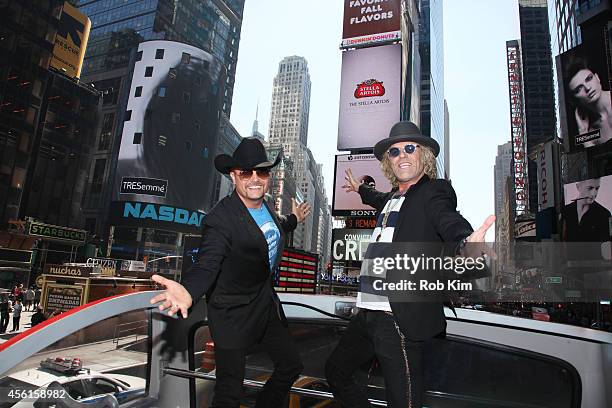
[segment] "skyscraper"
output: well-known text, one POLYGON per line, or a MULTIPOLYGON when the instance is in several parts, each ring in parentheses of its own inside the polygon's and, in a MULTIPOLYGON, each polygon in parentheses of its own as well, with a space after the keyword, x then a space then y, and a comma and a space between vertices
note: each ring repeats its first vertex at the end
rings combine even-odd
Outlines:
MULTIPOLYGON (((299 224, 293 235, 293 243, 294 247, 311 252, 321 253, 323 249, 320 244, 321 238, 327 236, 328 232, 319 229, 328 227, 328 223, 322 216, 327 205, 327 200, 325 196, 322 168, 315 160, 307 145, 311 84, 307 61, 303 57, 295 56, 290 56, 284 58, 279 64, 278 72, 273 81, 272 101, 269 131, 269 146, 281 146, 285 157, 290 158, 293 165, 293 178, 295 182, 295 188, 296 198, 307 202, 311 205, 313 217, 307 217, 304 223, 299 224)), ((273 197, 278 201, 281 197, 273 197)))
POLYGON ((446 99, 444 101, 444 150, 445 148, 444 155, 445 159, 444 164, 444 178, 450 181, 450 126, 448 105, 446 99))
MULTIPOLYGON (((519 0, 519 16, 520 20, 524 100, 525 128, 528 154, 532 154, 536 146, 554 138, 556 131, 551 45, 548 21, 548 10, 546 0, 519 0)), ((529 210, 534 213, 538 211, 537 198, 537 171, 535 161, 529 159, 529 210)))
POLYGON ((269 132, 269 143, 277 143, 282 145, 286 156, 295 157, 297 145, 307 146, 310 99, 311 84, 307 61, 303 57, 291 56, 283 59, 279 64, 278 72, 273 81, 273 88, 269 132))
MULTIPOLYGON (((495 199, 494 203, 495 207, 495 213, 496 219, 501 220, 504 207, 504 202, 509 198, 505 197, 507 194, 506 182, 512 175, 511 169, 512 165, 512 143, 510 142, 500 145, 499 144, 494 167, 494 193, 495 199)), ((501 233, 499 230, 502 226, 497 222, 495 236, 497 242, 500 242, 501 233)))
POLYGON ((60 17, 64 15, 63 1, 33 2, 21 3, 15 0, 6 2, 0 5, 0 107, 0 227, 9 220, 33 217, 40 221, 56 224, 60 226, 82 228, 84 221, 81 210, 85 177, 91 162, 89 153, 95 133, 100 95, 96 90, 49 66, 53 53, 53 46, 60 22, 60 17))
POLYGON ((569 50, 580 43, 580 30, 576 20, 575 9, 577 0, 548 0, 548 13, 550 20, 551 43, 554 56, 569 50))
POLYGON ((445 177, 445 133, 444 89, 443 10, 443 0, 420 0, 419 37, 418 43, 421 60, 421 99, 420 104, 421 110, 420 127, 423 134, 430 136, 438 142, 441 148, 437 160, 438 177, 445 177))

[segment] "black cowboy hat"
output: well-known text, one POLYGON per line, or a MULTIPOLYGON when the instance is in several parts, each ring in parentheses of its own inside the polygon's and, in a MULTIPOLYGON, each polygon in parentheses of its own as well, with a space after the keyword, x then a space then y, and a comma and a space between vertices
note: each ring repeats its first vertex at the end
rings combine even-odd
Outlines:
POLYGON ((400 121, 393 125, 389 133, 389 137, 378 142, 374 147, 374 153, 377 159, 381 161, 385 153, 389 148, 392 145, 399 142, 410 141, 429 147, 433 150, 434 156, 439 155, 440 147, 436 140, 428 136, 423 136, 419 129, 414 123, 407 121, 400 121))
POLYGON ((267 156, 264 146, 260 140, 256 138, 244 138, 240 143, 232 155, 221 154, 215 157, 214 161, 215 167, 220 173, 228 174, 234 168, 244 169, 267 168, 272 168, 279 164, 281 157, 280 152, 277 156, 274 162, 270 162, 267 156))

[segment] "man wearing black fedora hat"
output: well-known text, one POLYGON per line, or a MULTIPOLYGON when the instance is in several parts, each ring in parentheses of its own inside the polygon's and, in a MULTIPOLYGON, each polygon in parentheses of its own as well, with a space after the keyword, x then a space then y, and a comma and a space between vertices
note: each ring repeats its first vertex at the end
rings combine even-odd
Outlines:
POLYGON ((152 299, 151 303, 161 302, 160 310, 168 309, 168 314, 173 315, 180 311, 184 318, 194 301, 206 296, 209 327, 215 345, 216 373, 215 393, 211 407, 239 407, 247 353, 247 349, 256 344, 263 346, 274 363, 274 371, 257 398, 257 407, 264 408, 281 407, 291 386, 302 370, 302 365, 298 351, 289 334, 286 319, 279 299, 273 288, 272 273, 278 267, 287 235, 311 212, 308 203, 298 204, 293 200, 292 214, 278 217, 264 200, 269 184, 270 170, 282 160, 279 154, 273 162, 269 161, 262 142, 252 137, 242 140, 232 156, 221 154, 215 158, 215 167, 219 172, 230 175, 235 186, 234 192, 220 201, 204 219, 198 260, 184 275, 181 284, 155 275, 151 278, 166 287, 165 291, 152 299))
MULTIPOLYGON (((360 277, 360 291, 357 298, 358 313, 351 321, 344 335, 326 363, 325 374, 335 397, 349 408, 370 407, 366 396, 353 379, 353 372, 376 356, 384 376, 388 407, 421 407, 423 403, 423 349, 425 341, 445 332, 446 325, 442 300, 437 297, 423 301, 403 301, 398 297, 368 290, 364 284, 370 277, 367 264, 364 260, 360 277)), ((443 243, 460 253, 468 242, 483 242, 487 229, 494 223, 495 216, 489 216, 481 228, 475 231, 456 209, 456 194, 447 180, 437 179, 436 158, 441 148, 433 138, 422 135, 417 125, 403 120, 392 127, 388 138, 379 141, 373 149, 385 175, 394 187, 392 191, 387 193, 377 191, 366 183, 361 183, 354 178, 350 169, 346 171, 346 184, 342 187, 348 192, 357 192, 364 203, 380 211, 371 241, 393 243, 443 243)))

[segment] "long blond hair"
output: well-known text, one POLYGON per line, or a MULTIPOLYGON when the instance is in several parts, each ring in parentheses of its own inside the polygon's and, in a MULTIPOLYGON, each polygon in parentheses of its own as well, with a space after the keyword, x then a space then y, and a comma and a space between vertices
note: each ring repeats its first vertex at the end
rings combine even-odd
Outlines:
MULTIPOLYGON (((437 179, 437 172, 436 159, 432 149, 426 146, 419 145, 420 150, 420 159, 423 165, 424 173, 431 179, 437 179)), ((383 174, 390 182, 393 187, 397 188, 399 186, 399 182, 393 171, 392 165, 387 154, 385 153, 380 163, 383 174)))

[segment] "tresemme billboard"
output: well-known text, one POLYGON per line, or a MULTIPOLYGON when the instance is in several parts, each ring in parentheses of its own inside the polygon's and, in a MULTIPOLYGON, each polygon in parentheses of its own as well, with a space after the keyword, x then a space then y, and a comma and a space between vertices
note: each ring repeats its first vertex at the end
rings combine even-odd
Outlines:
POLYGON ((223 65, 210 54, 193 46, 171 41, 149 41, 139 44, 124 121, 115 184, 111 218, 116 225, 130 225, 134 219, 139 219, 153 227, 185 232, 190 232, 201 223, 202 214, 210 203, 213 188, 214 172, 213 159, 217 149, 219 118, 226 74, 223 65))

